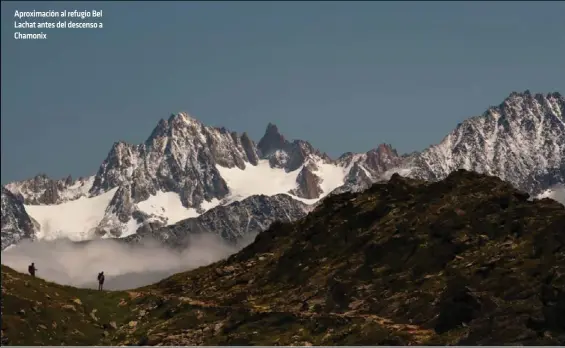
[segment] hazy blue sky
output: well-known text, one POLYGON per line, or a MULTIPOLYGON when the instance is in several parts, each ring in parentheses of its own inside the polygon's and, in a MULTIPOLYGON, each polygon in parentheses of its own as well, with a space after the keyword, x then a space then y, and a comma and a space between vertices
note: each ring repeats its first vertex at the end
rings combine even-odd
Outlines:
POLYGON ((416 151, 439 141, 463 119, 481 113, 489 106, 498 104, 513 91, 565 92, 565 2, 362 2, 229 2, 102 2, 98 3, 76 2, 2 2, 1 183, 27 178, 41 172, 56 177, 94 174, 114 141, 144 142, 159 119, 178 111, 186 111, 206 124, 222 126, 239 132, 246 131, 258 142, 268 122, 275 123, 288 139, 304 139, 333 156, 349 151, 366 151, 382 142, 392 143, 400 152, 416 151), (48 40, 14 40, 13 16, 15 10, 103 9, 104 29, 46 29, 48 40))

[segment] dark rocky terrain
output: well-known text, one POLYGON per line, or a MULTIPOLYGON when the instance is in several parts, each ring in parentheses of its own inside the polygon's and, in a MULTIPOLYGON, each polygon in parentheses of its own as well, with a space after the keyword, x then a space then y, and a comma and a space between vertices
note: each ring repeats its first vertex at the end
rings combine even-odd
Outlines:
POLYGON ((37 229, 37 223, 33 221, 31 217, 26 213, 25 208, 20 198, 13 194, 8 190, 2 186, 0 199, 1 201, 1 249, 3 250, 8 246, 16 244, 23 239, 34 240, 37 229))
POLYGON ((375 184, 362 193, 345 193, 328 197, 309 215, 293 223, 275 223, 247 247, 223 261, 170 277, 155 284, 127 292, 99 292, 62 286, 29 277, 2 266, 2 344, 181 345, 336 345, 565 345, 565 207, 552 199, 534 200, 498 178, 459 170, 434 183, 393 176, 388 183, 375 184))

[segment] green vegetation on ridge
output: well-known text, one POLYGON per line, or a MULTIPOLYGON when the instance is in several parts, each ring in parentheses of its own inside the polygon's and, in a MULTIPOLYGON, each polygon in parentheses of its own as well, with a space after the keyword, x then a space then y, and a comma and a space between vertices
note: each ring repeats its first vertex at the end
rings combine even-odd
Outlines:
POLYGON ((67 287, 28 277, 2 266, 2 336, 3 344, 236 345, 389 345, 434 344, 481 345, 517 344, 551 345, 565 344, 565 207, 550 199, 529 201, 527 196, 499 179, 460 170, 437 183, 427 183, 395 176, 387 184, 375 184, 367 191, 357 194, 347 193, 330 197, 304 219, 291 224, 276 223, 256 238, 255 242, 226 260, 188 272, 177 274, 158 283, 128 292, 100 292, 67 287))

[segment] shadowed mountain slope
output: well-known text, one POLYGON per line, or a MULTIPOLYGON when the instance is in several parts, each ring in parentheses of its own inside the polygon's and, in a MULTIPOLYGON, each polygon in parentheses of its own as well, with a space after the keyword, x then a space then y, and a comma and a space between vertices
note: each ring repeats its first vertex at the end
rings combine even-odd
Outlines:
MULTIPOLYGON (((325 345, 334 344, 399 345, 422 344, 495 345, 507 344, 548 345, 565 344, 565 207, 550 199, 534 200, 498 178, 457 170, 440 182, 428 183, 394 175, 388 183, 376 184, 363 193, 346 193, 329 197, 305 218, 293 223, 275 223, 249 246, 226 260, 185 273, 179 273, 156 284, 127 293, 93 293, 86 290, 67 288, 67 303, 71 304, 72 297, 99 296, 98 303, 84 309, 89 314, 95 306, 107 306, 115 311, 100 320, 90 322, 95 328, 88 333, 91 344, 191 345, 198 344, 221 345, 325 345), (115 328, 108 326, 112 315, 117 317, 115 328)), ((18 313, 22 306, 37 323, 49 328, 56 319, 47 313, 64 313, 54 308, 33 312, 33 301, 39 301, 50 306, 43 296, 57 286, 13 272, 3 266, 3 314, 2 335, 12 344, 57 343, 56 339, 39 341, 19 334, 29 326, 27 317, 18 313), (20 291, 26 280, 36 293, 20 291)))

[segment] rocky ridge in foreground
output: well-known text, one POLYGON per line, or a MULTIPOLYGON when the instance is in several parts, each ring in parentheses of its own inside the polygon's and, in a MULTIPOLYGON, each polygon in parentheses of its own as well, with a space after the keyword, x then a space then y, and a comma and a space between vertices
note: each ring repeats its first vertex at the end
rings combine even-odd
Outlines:
POLYGON ((210 345, 506 345, 564 345, 565 338, 565 207, 550 199, 534 200, 497 178, 460 170, 433 184, 393 175, 389 182, 372 186, 364 192, 330 196, 308 216, 293 223, 275 223, 246 248, 225 260, 188 272, 177 274, 156 284, 130 291, 102 293, 61 286, 19 274, 2 265, 2 344, 210 345))

